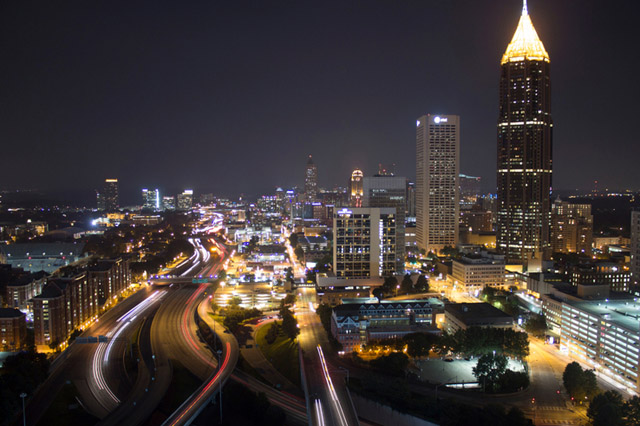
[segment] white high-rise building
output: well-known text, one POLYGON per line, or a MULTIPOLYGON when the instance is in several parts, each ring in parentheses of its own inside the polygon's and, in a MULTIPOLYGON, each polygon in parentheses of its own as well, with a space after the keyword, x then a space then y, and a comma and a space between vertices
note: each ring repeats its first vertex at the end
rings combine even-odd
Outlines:
POLYGON ((440 251, 446 246, 455 247, 458 241, 459 218, 459 170, 460 118, 456 115, 432 115, 428 114, 419 118, 417 122, 416 145, 416 235, 418 248, 428 251, 440 251))
POLYGON ((158 189, 152 190, 145 188, 142 191, 142 200, 144 209, 156 210, 160 210, 160 194, 158 189))
POLYGON ((334 242, 333 247, 333 264, 336 277, 343 279, 353 279, 386 277, 392 275, 396 272, 396 224, 397 217, 395 208, 345 208, 334 212, 333 221, 334 242))

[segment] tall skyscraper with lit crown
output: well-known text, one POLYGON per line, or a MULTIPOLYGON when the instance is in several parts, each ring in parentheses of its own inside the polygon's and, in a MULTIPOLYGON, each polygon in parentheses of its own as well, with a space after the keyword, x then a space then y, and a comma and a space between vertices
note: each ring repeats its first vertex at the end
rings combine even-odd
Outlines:
POLYGON ((516 31, 501 60, 501 71, 499 100, 497 175, 498 198, 497 227, 497 249, 505 255, 507 263, 526 264, 529 258, 547 258, 550 254, 549 226, 550 222, 550 196, 552 180, 552 130, 550 78, 550 59, 531 21, 525 0, 521 16, 516 31))

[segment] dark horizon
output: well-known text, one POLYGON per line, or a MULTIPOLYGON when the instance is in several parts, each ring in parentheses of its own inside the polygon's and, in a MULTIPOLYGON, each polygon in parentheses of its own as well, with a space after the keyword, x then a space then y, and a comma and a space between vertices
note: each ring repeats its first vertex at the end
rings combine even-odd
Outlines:
MULTIPOLYGON (((352 169, 358 167, 371 176, 379 163, 396 163, 396 175, 415 177, 415 119, 426 112, 461 115, 461 173, 483 177, 485 190, 495 192, 499 60, 515 30, 521 10, 520 0, 438 2, 409 0, 400 4, 381 1, 330 3, 286 2, 268 6, 251 2, 220 4, 204 3, 177 8, 173 3, 155 3, 152 9, 141 5, 90 4, 62 7, 48 3, 34 9, 23 3, 4 4, 1 20, 6 64, 0 75, 7 85, 0 129, 4 150, 0 163, 0 189, 39 188, 48 191, 91 191, 101 188, 104 178, 118 177, 122 192, 136 194, 141 188, 185 188, 228 195, 269 193, 276 187, 301 186, 307 154, 313 154, 321 187, 344 186, 352 169)), ((638 59, 624 42, 635 38, 633 20, 640 8, 633 2, 608 8, 592 0, 579 3, 536 0, 528 2, 534 24, 551 58, 552 108, 554 123, 554 188, 591 189, 596 179, 600 188, 640 189, 640 171, 633 162, 640 152, 634 141, 635 98, 640 84, 633 73, 638 59)))

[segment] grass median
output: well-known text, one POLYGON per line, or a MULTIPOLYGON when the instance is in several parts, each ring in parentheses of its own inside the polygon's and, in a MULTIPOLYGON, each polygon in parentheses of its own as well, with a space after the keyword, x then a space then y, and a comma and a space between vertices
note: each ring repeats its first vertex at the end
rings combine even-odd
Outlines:
POLYGON ((266 335, 271 325, 270 323, 259 328, 256 333, 255 340, 267 360, 272 364, 274 368, 295 385, 300 387, 300 370, 298 352, 298 344, 296 340, 292 340, 280 333, 274 342, 270 344, 266 341, 266 335))

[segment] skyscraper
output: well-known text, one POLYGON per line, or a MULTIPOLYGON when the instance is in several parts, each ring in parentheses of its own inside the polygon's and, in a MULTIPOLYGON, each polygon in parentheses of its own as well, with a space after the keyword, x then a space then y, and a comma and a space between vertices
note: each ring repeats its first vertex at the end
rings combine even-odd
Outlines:
POLYGON ((391 208, 395 208, 396 218, 395 222, 396 228, 396 273, 404 273, 405 249, 405 227, 407 186, 405 177, 401 177, 390 175, 375 175, 377 176, 363 178, 363 206, 368 207, 391 208))
POLYGON ((363 173, 360 169, 355 169, 352 173, 349 186, 350 207, 362 207, 363 189, 363 173))
POLYGON ((426 115, 419 118, 417 122, 416 145, 416 236, 418 248, 428 251, 440 251, 446 246, 455 246, 458 241, 459 191, 459 168, 460 118, 456 115, 444 115, 440 116, 426 115))
POLYGON ((363 278, 386 277, 395 273, 396 269, 396 221, 395 208, 344 208, 333 213, 333 231, 334 235, 333 254, 333 269, 337 277, 345 279, 354 278, 363 278))
POLYGON ((181 193, 177 195, 177 209, 185 211, 187 210, 191 210, 193 206, 193 190, 187 189, 181 193))
POLYGON ((142 201, 144 209, 155 210, 160 210, 160 194, 158 189, 153 190, 149 190, 145 188, 146 189, 142 189, 142 201))
POLYGON ((97 194, 98 202, 98 209, 101 210, 112 211, 117 210, 119 206, 118 183, 118 179, 105 179, 105 183, 102 192, 97 194))
POLYGON ((309 155, 306 167, 305 174, 305 195, 308 201, 312 201, 316 200, 317 196, 317 181, 318 183, 317 167, 314 163, 311 155, 309 155))
POLYGON ((550 197, 552 173, 552 127, 550 89, 550 62, 549 57, 532 24, 525 1, 517 29, 501 60, 500 94, 499 98, 497 184, 498 190, 497 249, 505 255, 507 263, 526 264, 529 257, 546 258, 550 255, 549 227, 550 221, 550 197))

